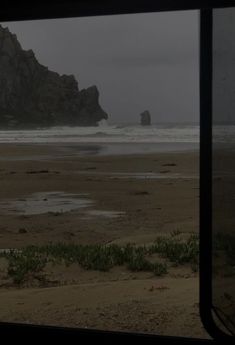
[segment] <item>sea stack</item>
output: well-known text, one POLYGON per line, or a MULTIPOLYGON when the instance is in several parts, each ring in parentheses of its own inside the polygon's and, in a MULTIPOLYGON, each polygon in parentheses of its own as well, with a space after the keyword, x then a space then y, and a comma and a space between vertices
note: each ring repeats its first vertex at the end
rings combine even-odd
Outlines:
POLYGON ((143 126, 147 125, 151 125, 151 118, 150 114, 148 110, 146 110, 140 114, 141 118, 141 125, 143 126))
POLYGON ((0 24, 0 87, 1 91, 0 96, 0 128, 22 128, 47 127, 60 125, 83 126, 96 126, 100 120, 109 118, 107 114, 101 107, 99 103, 99 93, 97 87, 94 85, 82 90, 78 89, 78 83, 73 75, 61 75, 40 64, 32 50, 23 50, 15 34, 11 33, 8 28, 3 28, 0 24))

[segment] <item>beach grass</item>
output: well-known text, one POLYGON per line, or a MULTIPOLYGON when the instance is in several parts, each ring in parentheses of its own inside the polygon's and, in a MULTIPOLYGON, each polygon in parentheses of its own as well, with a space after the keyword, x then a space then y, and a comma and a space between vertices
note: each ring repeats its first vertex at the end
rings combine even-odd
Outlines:
POLYGON ((189 263, 194 265, 198 265, 199 247, 199 238, 197 234, 193 234, 185 241, 183 241, 174 237, 169 238, 160 236, 156 238, 155 242, 149 249, 152 253, 156 253, 160 254, 164 258, 166 258, 176 265, 189 263))
POLYGON ((190 264, 194 272, 198 267, 199 241, 197 235, 192 235, 186 240, 182 240, 179 232, 173 236, 158 236, 151 245, 140 246, 129 244, 122 246, 116 244, 106 245, 84 245, 60 243, 51 243, 41 246, 28 246, 19 251, 2 252, 0 256, 6 258, 8 262, 8 275, 12 278, 14 283, 19 284, 23 283, 30 276, 38 277, 48 263, 64 264, 68 266, 74 263, 80 265, 83 269, 107 272, 115 266, 124 266, 129 270, 133 272, 141 272, 139 271, 151 272, 156 276, 161 276, 168 273, 168 264, 181 265, 190 264), (154 253, 158 255, 158 259, 153 260, 154 253))

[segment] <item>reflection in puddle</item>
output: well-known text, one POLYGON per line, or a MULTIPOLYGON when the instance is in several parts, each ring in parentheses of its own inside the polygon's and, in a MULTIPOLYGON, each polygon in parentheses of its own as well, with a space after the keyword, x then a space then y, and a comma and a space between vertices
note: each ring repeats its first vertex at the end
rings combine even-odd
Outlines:
POLYGON ((42 193, 33 193, 30 197, 23 199, 14 200, 7 202, 1 204, 1 209, 9 213, 17 213, 27 215, 40 214, 52 212, 53 213, 62 213, 82 208, 88 207, 94 203, 92 200, 86 198, 86 194, 73 194, 61 192, 44 192, 42 193))
POLYGON ((176 173, 166 172, 161 172, 157 173, 153 172, 138 172, 140 173, 132 172, 101 172, 95 171, 95 172, 88 170, 90 171, 76 171, 76 174, 87 175, 94 175, 98 176, 99 175, 103 176, 107 175, 111 179, 121 178, 146 179, 197 179, 200 177, 197 175, 176 173))
POLYGON ((99 210, 88 210, 90 211, 86 211, 86 214, 90 216, 99 216, 109 218, 117 218, 121 216, 125 215, 125 212, 119 211, 120 212, 116 211, 99 210))
POLYGON ((156 173, 149 172, 145 173, 121 173, 115 174, 120 178, 125 178, 144 179, 186 179, 196 179, 199 177, 192 175, 185 175, 177 173, 166 173, 164 172, 160 173, 156 173))

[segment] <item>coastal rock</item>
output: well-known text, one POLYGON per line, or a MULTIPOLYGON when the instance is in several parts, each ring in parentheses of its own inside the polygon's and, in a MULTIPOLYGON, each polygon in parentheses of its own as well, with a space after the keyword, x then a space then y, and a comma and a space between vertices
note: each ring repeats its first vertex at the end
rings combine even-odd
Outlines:
POLYGON ((151 118, 150 114, 148 110, 145 111, 140 114, 141 118, 141 125, 151 125, 151 118))
POLYGON ((97 125, 100 120, 109 118, 107 114, 99 104, 99 93, 96 86, 92 86, 86 89, 79 90, 77 81, 73 75, 59 75, 58 73, 50 71, 47 67, 40 64, 37 60, 32 50, 27 51, 23 50, 15 35, 10 32, 8 28, 3 28, 0 24, 0 87, 1 91, 0 96, 0 127, 10 128, 64 125, 93 126, 97 125))

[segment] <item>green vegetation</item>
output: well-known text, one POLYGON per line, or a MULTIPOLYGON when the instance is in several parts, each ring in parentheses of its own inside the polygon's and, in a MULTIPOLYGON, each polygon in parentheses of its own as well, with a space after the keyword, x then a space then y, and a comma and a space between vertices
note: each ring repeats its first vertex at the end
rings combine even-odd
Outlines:
POLYGON ((178 229, 177 229, 175 230, 174 230, 170 233, 171 237, 174 237, 179 235, 183 233, 178 229))
POLYGON ((197 234, 192 234, 185 242, 180 239, 176 239, 173 235, 171 238, 163 237, 158 237, 153 245, 149 249, 151 253, 156 253, 160 254, 164 258, 166 258, 176 265, 190 263, 194 268, 193 270, 195 271, 195 266, 198 266, 199 252, 199 239, 197 234))
POLYGON ((46 263, 46 262, 45 258, 42 258, 32 253, 28 255, 24 253, 22 254, 16 253, 12 251, 4 256, 8 259, 8 274, 12 277, 14 282, 17 284, 19 284, 24 281, 26 277, 30 274, 34 276, 35 277, 37 277, 38 273, 43 269, 46 263))
POLYGON ((198 265, 198 257, 199 251, 198 236, 192 235, 186 240, 183 241, 180 237, 180 232, 178 232, 168 237, 158 237, 152 245, 144 246, 139 246, 128 244, 124 246, 116 245, 83 245, 59 243, 55 244, 51 243, 43 246, 28 246, 19 251, 13 251, 1 253, 0 257, 5 257, 8 261, 8 273, 15 283, 20 284, 27 280, 28 276, 38 277, 39 274, 49 262, 69 265, 73 263, 79 264, 83 269, 88 270, 108 271, 115 266, 126 266, 129 270, 134 272, 141 271, 151 272, 157 276, 161 276, 167 273, 167 260, 175 265, 191 264, 192 270, 196 272, 198 265), (157 261, 153 261, 154 254, 161 258, 165 259, 164 263, 157 261))

